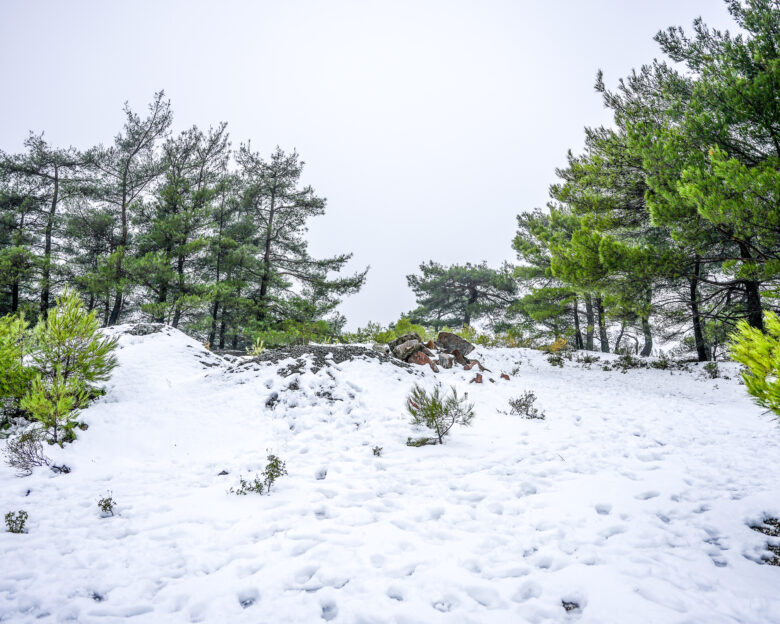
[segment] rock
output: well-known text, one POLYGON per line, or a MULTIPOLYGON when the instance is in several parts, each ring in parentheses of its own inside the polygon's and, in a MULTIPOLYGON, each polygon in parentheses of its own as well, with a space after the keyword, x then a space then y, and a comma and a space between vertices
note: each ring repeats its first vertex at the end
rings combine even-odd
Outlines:
POLYGON ((429 357, 433 357, 434 355, 434 353, 429 349, 425 346, 421 346, 421 351, 427 355, 429 357))
POLYGON ((470 361, 468 364, 464 365, 464 370, 468 371, 472 369, 477 363, 476 361, 470 361))
POLYGON ((500 378, 506 380, 510 380, 510 378, 508 374, 502 373, 500 376, 500 378))
POLYGON ((426 344, 426 346, 427 348, 432 350, 436 348, 435 344, 433 340, 429 340, 426 344))
POLYGON ((440 350, 444 351, 447 353, 453 353, 457 350, 465 356, 472 352, 476 348, 471 343, 455 334, 448 332, 440 332, 437 337, 436 344, 440 350))
POLYGON ((225 476, 229 474, 228 471, 227 471, 223 469, 221 472, 219 472, 217 476, 225 476))
POLYGON ((473 367, 473 365, 477 365, 480 371, 483 372, 492 372, 481 364, 478 360, 470 360, 470 363, 473 367))
POLYGON ((377 343, 372 346, 373 350, 383 354, 388 355, 390 354, 390 348, 387 344, 383 344, 377 343))
POLYGON ((412 340, 422 343, 421 337, 415 332, 412 332, 405 334, 388 343, 388 346, 391 352, 394 352, 396 348, 405 342, 412 340))
POLYGON ((407 362, 415 364, 422 365, 428 364, 435 373, 439 372, 438 368, 434 362, 421 350, 414 352, 408 359, 407 362))
POLYGON ((454 357, 454 361, 464 367, 470 364, 469 360, 465 358, 461 352, 457 348, 451 353, 454 357))
POLYGON ((480 383, 480 385, 483 381, 483 378, 481 374, 477 373, 475 376, 469 383, 480 383))
POLYGON ((419 340, 411 339, 397 345, 393 349, 393 353, 398 359, 407 360, 413 354, 420 351, 422 344, 419 340))
POLYGON ((411 354, 412 355, 406 361, 413 364, 424 365, 431 364, 431 360, 425 353, 419 350, 411 354))
POLYGON ((62 473, 63 474, 67 474, 71 472, 71 468, 64 464, 59 466, 55 465, 51 465, 50 468, 54 473, 58 474, 62 473))
POLYGON ((133 336, 143 336, 161 332, 164 326, 162 323, 138 323, 126 332, 133 336))
POLYGON ((453 365, 454 356, 450 354, 440 353, 438 356, 438 364, 446 369, 451 369, 453 365))

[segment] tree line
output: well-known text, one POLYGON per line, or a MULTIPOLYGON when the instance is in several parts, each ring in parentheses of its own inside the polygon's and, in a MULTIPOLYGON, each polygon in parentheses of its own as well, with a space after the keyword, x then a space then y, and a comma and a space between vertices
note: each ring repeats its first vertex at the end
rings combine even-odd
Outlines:
POLYGON ((654 37, 666 57, 635 69, 611 91, 598 73, 595 87, 613 116, 610 127, 585 128, 585 148, 579 155, 569 152, 566 166, 556 170, 558 182, 551 186, 548 207, 519 214, 513 246, 519 261, 509 281, 507 267, 497 271, 470 265, 444 267, 432 263, 421 266, 421 274, 408 277, 421 306, 409 316, 430 325, 444 318, 449 325, 465 322, 476 312, 497 329, 522 329, 527 340, 566 338, 575 348, 607 351, 634 350, 649 356, 657 336, 678 341, 701 361, 716 358, 741 319, 762 331, 764 312, 775 310, 780 266, 780 2, 776 0, 730 0, 725 3, 739 30, 738 34, 711 29, 698 18, 691 33, 673 26, 654 37), (481 286, 468 289, 469 280, 481 286))
POLYGON ((30 134, 21 154, 0 153, 0 314, 23 313, 45 319, 57 293, 70 284, 107 327, 131 319, 145 318, 179 327, 221 348, 243 346, 259 332, 272 331, 282 325, 289 331, 316 325, 338 332, 345 319, 333 311, 342 297, 360 290, 367 272, 342 275, 350 253, 316 259, 309 254, 305 234, 309 218, 324 214, 326 200, 300 182, 304 164, 297 153, 277 149, 267 157, 253 150, 249 141, 232 150, 225 122, 205 130, 194 126, 175 135, 171 130, 172 109, 163 92, 156 93, 144 116, 124 105, 125 124, 109 146, 102 145, 83 151, 49 145, 42 134, 30 134))

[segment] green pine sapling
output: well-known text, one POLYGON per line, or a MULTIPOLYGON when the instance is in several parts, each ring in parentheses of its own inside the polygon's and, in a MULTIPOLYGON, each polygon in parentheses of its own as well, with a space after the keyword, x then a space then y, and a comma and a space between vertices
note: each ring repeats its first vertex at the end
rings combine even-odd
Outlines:
POLYGON ((473 418, 473 404, 468 403, 465 397, 459 397, 455 388, 451 387, 450 392, 445 395, 442 391, 441 384, 437 384, 430 393, 416 383, 406 401, 407 410, 411 416, 413 424, 426 426, 435 432, 439 444, 443 444, 443 439, 455 424, 468 426, 473 418))
POLYGON ((94 311, 87 312, 74 292, 66 290, 46 318, 38 323, 33 332, 34 347, 32 360, 37 373, 28 391, 21 401, 21 407, 51 431, 53 443, 58 443, 73 438, 78 410, 86 405, 91 397, 99 393, 98 384, 109 379, 111 372, 117 363, 114 353, 119 339, 102 337, 94 311), (62 429, 65 435, 59 435, 62 429))

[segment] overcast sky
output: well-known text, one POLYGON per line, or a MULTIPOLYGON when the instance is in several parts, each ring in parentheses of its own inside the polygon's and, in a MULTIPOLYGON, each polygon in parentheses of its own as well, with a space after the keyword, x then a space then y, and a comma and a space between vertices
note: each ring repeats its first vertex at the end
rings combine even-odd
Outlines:
POLYGON ((269 154, 276 144, 287 150, 296 148, 307 163, 303 180, 328 199, 326 214, 310 224, 311 253, 318 256, 353 251, 352 270, 371 265, 365 288, 340 306, 353 328, 372 320, 388 323, 415 306, 404 277, 430 258, 445 264, 486 261, 493 266, 515 259, 511 246, 516 213, 545 205, 556 167, 565 164, 566 150, 582 148, 582 127, 610 121, 593 89, 596 71, 603 68, 609 87, 633 68, 660 56, 652 35, 671 24, 687 26, 699 15, 712 26, 734 29, 721 0, 398 1, 153 1, 0 0, 0 60, 4 90, 0 102, 0 150, 19 151, 29 130, 44 131, 51 144, 84 148, 110 140, 121 129, 123 101, 142 113, 156 90, 164 89, 172 101, 176 130, 228 121, 234 147, 250 138, 254 148, 269 154))

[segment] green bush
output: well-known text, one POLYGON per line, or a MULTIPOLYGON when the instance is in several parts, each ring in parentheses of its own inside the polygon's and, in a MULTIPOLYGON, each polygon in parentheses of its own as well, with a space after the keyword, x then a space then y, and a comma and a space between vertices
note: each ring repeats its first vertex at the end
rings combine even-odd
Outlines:
POLYGON ((114 516, 114 510, 116 506, 116 502, 113 498, 111 492, 108 492, 107 495, 97 500, 97 504, 100 511, 103 517, 114 516))
POLYGON ((468 403, 464 397, 459 397, 454 386, 446 396, 442 391, 441 384, 437 384, 430 393, 416 383, 407 399, 406 406, 414 424, 426 426, 435 432, 439 444, 443 444, 443 439, 455 424, 468 426, 473 418, 473 404, 468 403))
POLYGON ((15 414, 20 410, 20 401, 28 390, 34 374, 33 369, 24 363, 24 357, 28 351, 29 339, 28 324, 22 316, 7 316, 0 318, 0 373, 0 408, 4 416, 15 414))
POLYGON ((286 468, 286 462, 282 460, 276 455, 269 453, 267 456, 268 463, 260 476, 255 475, 251 482, 239 476, 239 487, 236 489, 232 488, 227 492, 239 495, 247 495, 248 493, 269 494, 275 481, 280 477, 288 474, 286 468))
POLYGON ((25 533, 25 525, 28 518, 28 513, 23 510, 15 512, 8 512, 5 516, 5 521, 8 532, 15 533, 25 533))
POLYGON ((731 335, 730 356, 747 368, 741 374, 748 392, 760 406, 771 410, 780 417, 780 320, 777 315, 767 311, 764 316, 766 333, 751 327, 744 321, 739 323, 735 332, 731 335))
POLYGON ((111 372, 117 363, 114 353, 118 338, 106 338, 101 335, 94 311, 87 313, 77 295, 67 289, 49 312, 46 320, 38 323, 33 332, 34 347, 31 356, 36 373, 28 391, 21 401, 21 407, 34 419, 42 423, 51 432, 54 443, 75 439, 74 431, 78 409, 85 406, 90 398, 99 394, 98 384, 109 379, 111 372))

